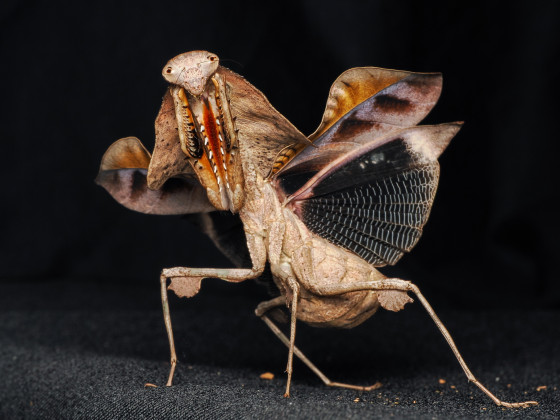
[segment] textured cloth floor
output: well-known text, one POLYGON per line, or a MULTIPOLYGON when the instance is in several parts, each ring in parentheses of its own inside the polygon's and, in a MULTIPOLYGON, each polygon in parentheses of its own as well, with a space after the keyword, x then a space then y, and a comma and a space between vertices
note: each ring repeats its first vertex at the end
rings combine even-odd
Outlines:
POLYGON ((494 406, 488 398, 467 382, 459 366, 437 330, 417 302, 397 314, 381 312, 355 330, 319 330, 298 324, 297 344, 331 379, 366 385, 381 381, 383 388, 367 393, 326 387, 302 363, 296 363, 291 398, 284 399, 286 349, 252 312, 258 301, 251 295, 229 294, 229 288, 200 295, 188 301, 172 298, 171 305, 179 361, 174 387, 163 387, 168 369, 168 346, 161 313, 158 307, 158 285, 148 290, 143 286, 129 291, 106 284, 50 282, 39 283, 9 282, 0 285, 0 417, 8 419, 33 418, 232 418, 370 418, 383 417, 410 418, 557 418, 560 414, 560 312, 471 312, 443 311, 440 316, 451 332, 475 375, 505 401, 538 400, 539 406, 528 409, 508 410, 494 406), (273 381, 259 378, 266 370, 275 374, 273 381), (146 381, 161 386, 144 388, 146 381))

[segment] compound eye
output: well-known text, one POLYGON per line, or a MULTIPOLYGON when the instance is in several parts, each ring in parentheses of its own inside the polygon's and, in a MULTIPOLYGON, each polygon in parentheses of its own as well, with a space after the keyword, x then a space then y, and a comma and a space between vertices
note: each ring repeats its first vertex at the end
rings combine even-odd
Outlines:
POLYGON ((213 62, 218 58, 215 56, 209 56, 208 59, 212 62, 213 62))
POLYGON ((173 71, 172 67, 168 66, 170 67, 167 67, 165 71, 167 75, 168 74, 171 74, 173 71))

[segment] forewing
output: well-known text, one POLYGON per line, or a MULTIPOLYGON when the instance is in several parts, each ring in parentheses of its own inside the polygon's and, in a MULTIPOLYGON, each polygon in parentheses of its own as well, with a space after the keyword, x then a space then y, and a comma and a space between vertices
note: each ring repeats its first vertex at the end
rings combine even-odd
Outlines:
POLYGON ((279 194, 310 230, 333 243, 353 252, 375 266, 393 265, 417 243, 428 218, 437 187, 439 172, 438 157, 459 129, 461 124, 455 123, 435 126, 422 126, 403 129, 382 138, 376 138, 371 134, 369 143, 365 138, 358 139, 364 144, 348 153, 342 155, 309 178, 302 187, 291 193, 285 189, 281 171, 275 181, 279 194))
POLYGON ((100 167, 100 171, 104 171, 120 169, 130 169, 134 168, 143 169, 147 169, 150 163, 151 158, 150 154, 140 141, 134 137, 128 137, 126 138, 120 139, 112 144, 104 154, 100 167))
POLYGON ((103 156, 96 182, 110 193, 116 201, 128 208, 142 213, 168 215, 173 214, 183 214, 199 212, 207 212, 215 210, 208 200, 205 192, 196 178, 185 174, 182 178, 170 179, 158 190, 149 189, 146 178, 150 161, 150 155, 138 139, 133 137, 128 137, 117 141, 111 145, 103 156))
POLYGON ((286 175, 298 177, 303 172, 317 172, 341 155, 369 142, 374 138, 385 136, 400 129, 417 125, 430 111, 435 105, 441 92, 442 79, 440 73, 413 73, 373 68, 360 68, 345 72, 334 84, 330 94, 325 115, 333 115, 333 117, 324 119, 316 133, 322 133, 314 142, 314 147, 307 147, 280 170, 286 175), (331 127, 325 131, 321 128, 325 126, 331 127), (362 79, 365 86, 358 84, 362 79), (349 109, 351 103, 355 103, 354 107, 349 109), (338 118, 335 122, 334 116, 338 118))
POLYGON ((378 68, 376 67, 360 67, 350 69, 344 72, 335 80, 330 89, 324 114, 321 123, 315 132, 309 136, 312 141, 316 139, 348 112, 365 100, 369 98, 388 86, 395 83, 411 74, 410 72, 378 68))

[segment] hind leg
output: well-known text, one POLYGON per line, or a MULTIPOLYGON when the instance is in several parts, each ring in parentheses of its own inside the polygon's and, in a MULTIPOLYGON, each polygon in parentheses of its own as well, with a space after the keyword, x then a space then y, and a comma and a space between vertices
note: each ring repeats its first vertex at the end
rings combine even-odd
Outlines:
POLYGON ((461 355, 449 332, 438 317, 429 303, 420 291, 418 287, 411 282, 395 278, 389 278, 381 280, 376 280, 343 284, 316 285, 306 281, 303 277, 304 286, 317 295, 326 296, 333 296, 351 292, 364 290, 385 291, 393 290, 414 293, 420 301, 442 334, 458 361, 469 381, 475 385, 484 393, 493 400, 496 405, 511 408, 525 408, 539 403, 531 401, 511 403, 500 400, 482 384, 474 376, 461 355))
MULTIPOLYGON (((273 309, 281 306, 285 306, 286 302, 286 298, 281 296, 271 300, 260 303, 254 313, 261 318, 271 330, 287 347, 292 349, 293 354, 297 357, 322 380, 325 385, 363 391, 370 391, 378 388, 382 385, 378 382, 370 386, 362 386, 343 383, 331 381, 317 366, 313 364, 277 326, 267 315, 268 312, 273 309)), ((287 383, 287 392, 289 396, 289 383, 287 383)))

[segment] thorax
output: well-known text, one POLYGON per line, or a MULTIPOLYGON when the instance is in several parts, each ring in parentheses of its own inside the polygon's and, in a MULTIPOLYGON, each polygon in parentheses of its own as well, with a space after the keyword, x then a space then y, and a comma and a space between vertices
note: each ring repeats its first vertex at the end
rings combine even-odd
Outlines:
POLYGON ((240 214, 247 233, 262 235, 274 280, 281 294, 291 296, 290 280, 296 281, 299 286, 300 296, 297 319, 319 326, 352 327, 362 322, 374 313, 378 306, 376 294, 370 291, 351 292, 335 296, 325 297, 314 293, 312 285, 337 284, 374 279, 383 277, 377 270, 357 256, 331 243, 309 231, 301 220, 288 208, 282 205, 271 183, 258 177, 247 191, 246 202, 240 214))

